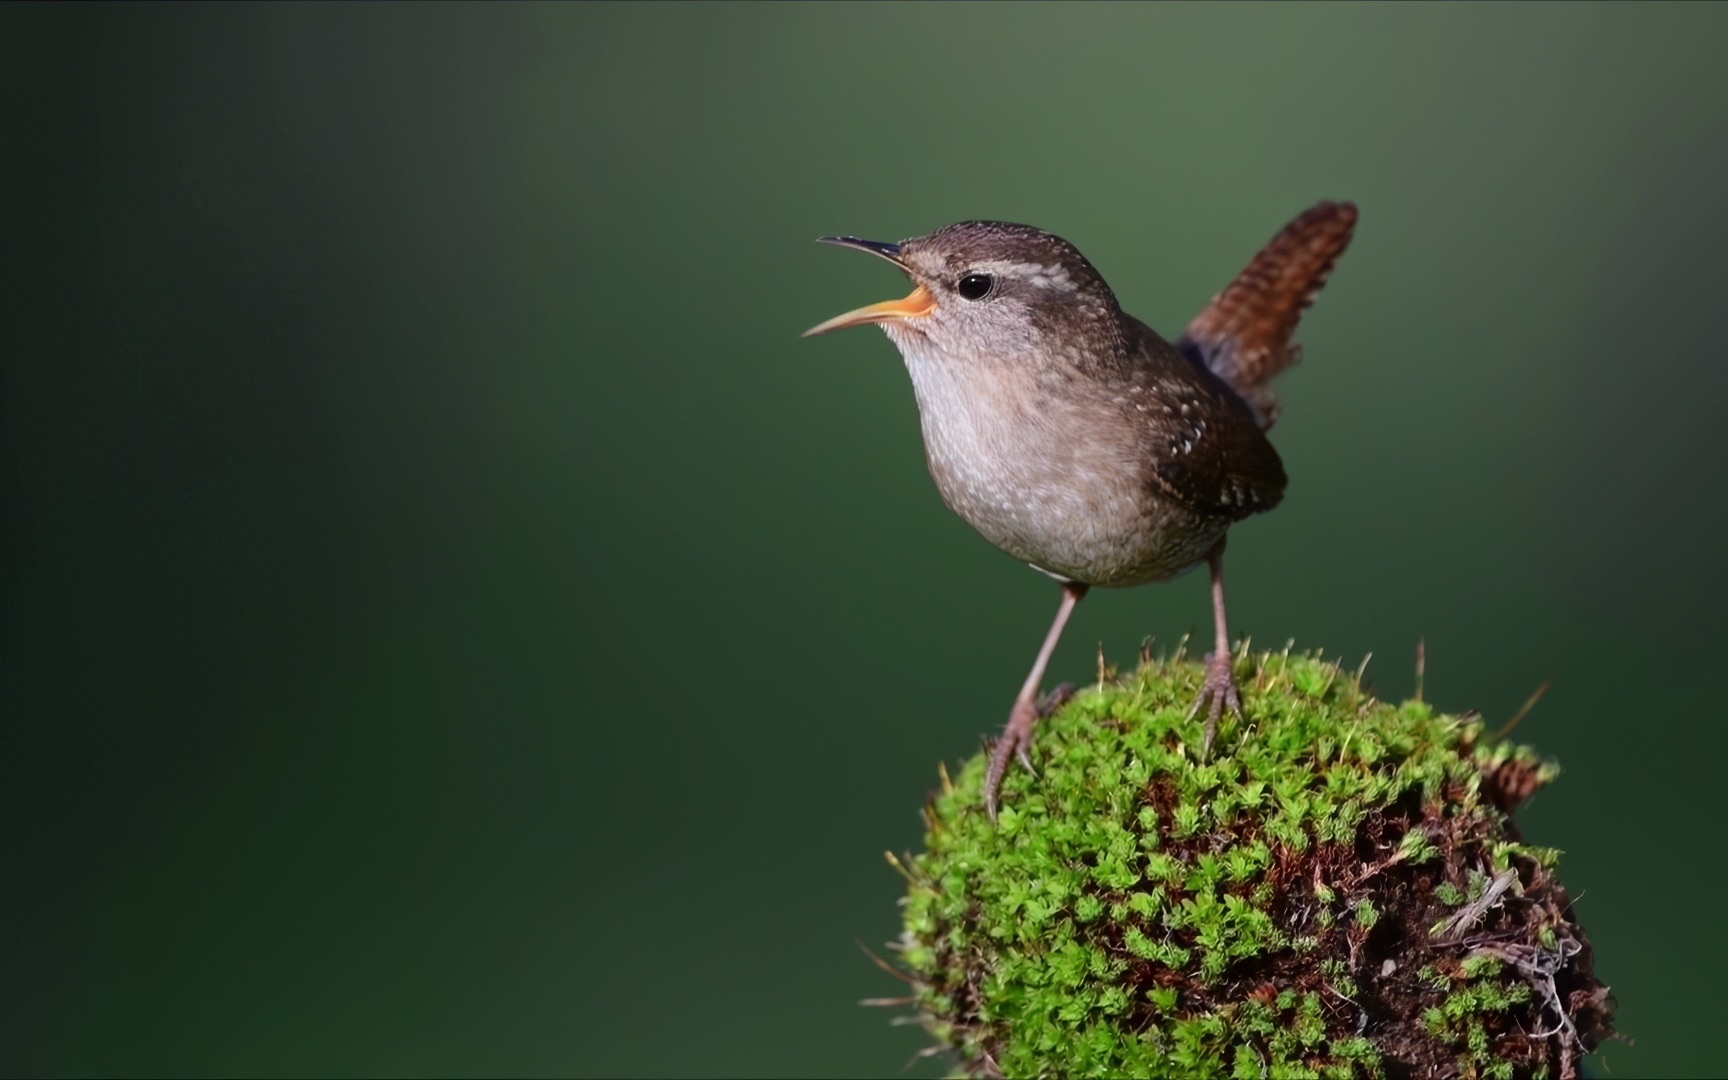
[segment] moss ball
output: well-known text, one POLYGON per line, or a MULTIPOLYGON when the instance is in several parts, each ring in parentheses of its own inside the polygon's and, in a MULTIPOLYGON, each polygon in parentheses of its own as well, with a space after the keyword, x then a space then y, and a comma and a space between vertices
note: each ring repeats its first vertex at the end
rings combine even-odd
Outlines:
POLYGON ((1421 701, 1382 703, 1337 664, 1287 652, 1237 657, 1246 718, 1226 718, 1209 760, 1200 760, 1201 719, 1187 716, 1204 674, 1195 662, 1145 660, 1133 675, 1083 691, 1039 725, 1033 753, 1040 775, 1011 770, 996 825, 982 813, 983 755, 948 777, 927 808, 926 852, 909 860, 901 953, 925 1027, 958 1056, 959 1075, 1198 1077, 1574 1077, 1580 1058, 1613 1033, 1611 998, 1592 972, 1592 950, 1554 873, 1559 852, 1523 843, 1510 814, 1557 772, 1527 748, 1488 740, 1478 719, 1438 713, 1421 701))

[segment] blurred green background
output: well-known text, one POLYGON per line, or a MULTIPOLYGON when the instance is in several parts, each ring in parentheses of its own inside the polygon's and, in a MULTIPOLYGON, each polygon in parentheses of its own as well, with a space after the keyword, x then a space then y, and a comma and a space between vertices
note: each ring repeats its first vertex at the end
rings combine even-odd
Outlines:
MULTIPOLYGON (((1620 1077, 1721 1074, 1724 991, 1721 658, 1728 647, 1722 303, 1728 219, 1728 7, 570 6, 7 7, 1 13, 5 612, 0 738, 0 1067, 24 1074, 886 1075, 926 1041, 856 1000, 897 991, 858 951, 894 935, 899 884, 880 852, 913 847, 937 760, 962 758, 999 725, 1057 599, 1053 585, 997 553, 942 507, 925 472, 910 389, 895 350, 872 330, 800 342, 805 326, 904 288, 880 262, 810 243, 825 232, 899 239, 969 216, 1029 221, 1075 240, 1135 313, 1173 335, 1289 216, 1323 196, 1360 202, 1359 237, 1301 332, 1308 359, 1285 379, 1277 442, 1293 480, 1285 505, 1232 534, 1234 629, 1360 660, 1386 695, 1409 693, 1416 641, 1428 640, 1430 700, 1504 720, 1547 675, 1556 685, 1521 730, 1568 769, 1522 816, 1531 839, 1567 849, 1564 871, 1634 1044, 1598 1061, 1620 1077)), ((1209 625, 1202 574, 1163 587, 1093 594, 1053 665, 1064 678, 1209 625)))

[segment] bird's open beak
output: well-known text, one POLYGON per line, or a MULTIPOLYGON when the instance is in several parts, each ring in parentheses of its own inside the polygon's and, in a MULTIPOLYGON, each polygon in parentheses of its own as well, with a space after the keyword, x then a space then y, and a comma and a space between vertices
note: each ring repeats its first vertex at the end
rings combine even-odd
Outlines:
MULTIPOLYGON (((834 330, 863 324, 912 319, 927 315, 936 305, 935 297, 921 283, 907 296, 901 299, 877 303, 848 312, 826 321, 804 332, 803 337, 813 336, 834 330)), ((906 267, 901 258, 900 246, 897 244, 844 237, 822 237, 820 242, 855 248, 881 257, 891 262, 904 271, 906 267)))

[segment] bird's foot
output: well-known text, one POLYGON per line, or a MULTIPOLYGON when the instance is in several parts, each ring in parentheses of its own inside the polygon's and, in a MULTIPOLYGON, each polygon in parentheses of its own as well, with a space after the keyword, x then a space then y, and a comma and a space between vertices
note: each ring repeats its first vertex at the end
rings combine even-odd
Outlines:
POLYGON ((1242 700, 1232 671, 1232 656, 1228 649, 1208 655, 1206 659, 1206 678, 1189 714, 1191 720, 1204 706, 1208 709, 1200 760, 1205 761, 1209 756, 1210 749, 1216 737, 1219 719, 1226 708, 1239 717, 1243 715, 1242 700))
POLYGON ((1009 758, 1016 758, 1030 775, 1037 776, 1029 754, 1036 722, 1054 713, 1074 696, 1075 686, 1065 682, 1052 689, 1036 703, 1024 699, 1016 702, 1007 725, 993 748, 986 779, 986 809, 991 822, 996 820, 1001 786, 1009 766, 1009 758))
POLYGON ((986 776, 985 805, 987 815, 994 824, 997 818, 999 794, 1011 758, 1017 757, 1030 774, 1036 775, 1030 760, 1029 751, 1036 722, 1039 718, 1039 711, 1032 700, 1024 698, 1016 701, 1008 722, 993 748, 986 776))

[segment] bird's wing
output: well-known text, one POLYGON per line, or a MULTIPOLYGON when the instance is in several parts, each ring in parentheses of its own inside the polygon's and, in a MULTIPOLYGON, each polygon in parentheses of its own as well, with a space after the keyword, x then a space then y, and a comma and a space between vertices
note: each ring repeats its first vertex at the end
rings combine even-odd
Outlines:
POLYGON ((1148 482, 1164 496, 1197 513, 1234 521, 1275 507, 1281 499, 1287 482, 1281 460, 1245 403, 1217 375, 1192 364, 1142 322, 1130 319, 1137 330, 1143 363, 1137 366, 1136 386, 1128 397, 1159 440, 1148 460, 1148 482))
POLYGON ((1359 213, 1350 202, 1321 202, 1297 217, 1278 233, 1222 293, 1218 294, 1189 325, 1176 347, 1225 381, 1253 409, 1261 428, 1271 428, 1279 408, 1269 381, 1300 359, 1300 347, 1291 340, 1303 311, 1312 303, 1350 239, 1359 213))

